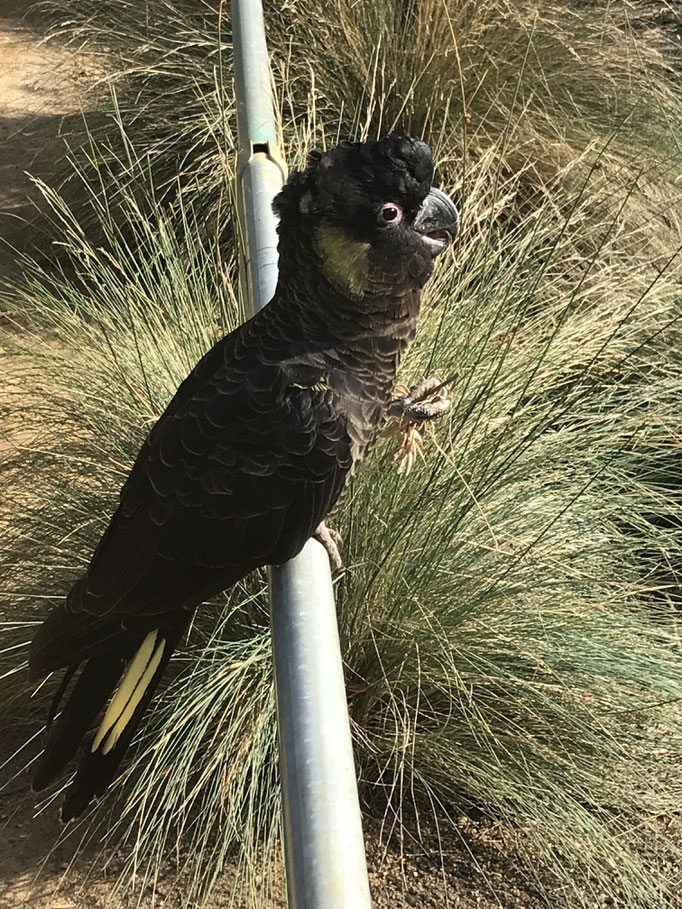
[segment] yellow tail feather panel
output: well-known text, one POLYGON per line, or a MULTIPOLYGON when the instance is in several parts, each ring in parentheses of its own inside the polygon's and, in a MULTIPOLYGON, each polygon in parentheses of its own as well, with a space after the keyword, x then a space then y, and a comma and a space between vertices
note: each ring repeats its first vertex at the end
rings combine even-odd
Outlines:
POLYGON ((102 745, 102 754, 107 754, 115 745, 133 714, 162 659, 166 641, 162 637, 157 644, 158 629, 148 634, 130 662, 120 683, 109 705, 92 744, 91 751, 95 752, 102 745))

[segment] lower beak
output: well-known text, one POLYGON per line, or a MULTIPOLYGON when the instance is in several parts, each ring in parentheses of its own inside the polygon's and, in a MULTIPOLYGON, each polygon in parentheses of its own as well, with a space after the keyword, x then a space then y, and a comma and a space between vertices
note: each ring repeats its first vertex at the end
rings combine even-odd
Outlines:
POLYGON ((446 249, 449 244, 458 234, 460 221, 458 210, 451 198, 439 189, 433 187, 419 209, 413 223, 414 229, 424 236, 434 257, 446 249))

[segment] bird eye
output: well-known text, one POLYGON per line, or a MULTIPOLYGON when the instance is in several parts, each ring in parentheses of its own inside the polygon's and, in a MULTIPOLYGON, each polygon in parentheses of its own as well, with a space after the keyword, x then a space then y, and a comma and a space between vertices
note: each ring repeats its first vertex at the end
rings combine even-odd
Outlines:
POLYGON ((389 202, 382 206, 379 212, 379 220, 391 224, 398 224, 402 219, 402 209, 397 203, 389 202))

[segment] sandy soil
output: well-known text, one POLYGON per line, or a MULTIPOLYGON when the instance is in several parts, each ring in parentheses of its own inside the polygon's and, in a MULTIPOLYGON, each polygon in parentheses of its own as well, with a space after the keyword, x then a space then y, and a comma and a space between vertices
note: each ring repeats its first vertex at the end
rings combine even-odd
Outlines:
POLYGON ((88 106, 88 97, 101 72, 101 65, 95 58, 83 52, 46 42, 39 23, 21 15, 28 3, 18 0, 0 0, 0 237, 13 245, 24 246, 31 243, 31 231, 25 223, 34 214, 34 204, 39 196, 29 176, 44 177, 52 174, 65 154, 65 146, 60 134, 64 117, 77 115, 88 106))
MULTIPOLYGON (((420 845, 409 842, 387 846, 382 840, 380 820, 366 817, 364 824, 374 909, 405 909, 409 907, 465 909, 546 909, 547 903, 527 888, 517 867, 505 852, 510 834, 497 825, 461 817, 456 835, 445 838, 443 861, 438 856, 438 842, 434 832, 428 832, 420 845)), ((156 900, 123 898, 115 890, 116 873, 123 865, 123 855, 108 859, 106 869, 92 846, 81 851, 77 862, 72 861, 75 843, 55 844, 61 831, 55 806, 35 818, 33 799, 25 784, 20 783, 0 795, 0 909, 151 909, 181 909, 182 882, 170 861, 159 877, 156 900)), ((228 909, 235 871, 228 867, 216 890, 209 909, 228 909)), ((286 909, 284 885, 280 874, 278 896, 260 901, 261 909, 286 909)))

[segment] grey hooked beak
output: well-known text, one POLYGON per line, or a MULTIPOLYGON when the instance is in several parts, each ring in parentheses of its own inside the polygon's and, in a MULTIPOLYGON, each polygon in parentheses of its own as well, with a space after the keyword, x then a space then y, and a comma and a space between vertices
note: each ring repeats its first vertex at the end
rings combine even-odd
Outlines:
POLYGON ((455 238, 459 230, 459 213, 452 199, 440 189, 432 188, 419 209, 413 223, 413 228, 423 235, 433 256, 437 255, 446 249, 450 241, 455 238))

